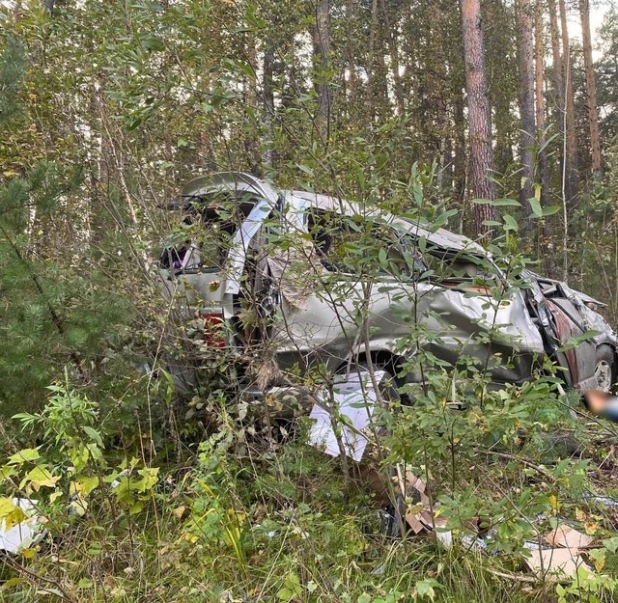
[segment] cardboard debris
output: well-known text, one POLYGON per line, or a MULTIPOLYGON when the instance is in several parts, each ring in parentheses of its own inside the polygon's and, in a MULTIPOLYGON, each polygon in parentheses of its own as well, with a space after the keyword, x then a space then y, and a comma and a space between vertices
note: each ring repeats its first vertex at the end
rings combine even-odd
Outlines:
POLYGON ((416 534, 426 530, 426 525, 421 521, 419 513, 415 513, 412 511, 408 510, 405 515, 406 522, 412 531, 416 534))
POLYGON ((429 499, 425 493, 426 485, 423 480, 417 477, 410 471, 405 471, 405 483, 403 479, 403 473, 398 465, 397 470, 400 491, 403 495, 406 501, 407 507, 405 517, 407 523, 414 533, 417 534, 427 529, 432 529, 431 515, 429 507, 429 499))
MULTIPOLYGON (((417 534, 423 531, 433 531, 435 528, 435 536, 437 541, 447 548, 451 548, 453 541, 452 531, 446 529, 447 521, 445 518, 435 516, 432 512, 430 504, 430 500, 426 492, 426 486, 425 482, 410 471, 406 471, 405 476, 405 498, 408 505, 405 517, 406 522, 412 531, 417 534)), ((404 490, 402 482, 402 472, 398 466, 398 474, 400 485, 400 490, 404 490)))
POLYGON ((426 486, 423 480, 414 475, 411 471, 406 471, 406 485, 408 489, 411 488, 415 490, 421 494, 425 494, 426 486))
POLYGON ((576 572, 579 567, 583 567, 589 572, 593 571, 582 559, 577 550, 568 548, 556 548, 532 551, 530 556, 526 561, 529 568, 541 579, 556 580, 558 576, 563 575, 569 578, 575 576, 576 572))
POLYGON ((592 543, 594 539, 591 537, 576 530, 565 524, 558 524, 556 528, 544 536, 544 540, 549 544, 553 546, 564 547, 576 550, 588 548, 592 543))

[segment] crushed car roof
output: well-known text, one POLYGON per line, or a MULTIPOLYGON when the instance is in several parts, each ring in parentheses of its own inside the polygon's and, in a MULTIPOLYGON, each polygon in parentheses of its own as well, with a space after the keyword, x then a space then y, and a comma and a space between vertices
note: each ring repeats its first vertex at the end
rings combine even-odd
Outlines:
MULTIPOLYGON (((467 237, 453 233, 441 228, 433 231, 425 227, 419 222, 409 219, 397 217, 375 206, 362 206, 355 202, 327 195, 297 190, 281 191, 287 201, 298 200, 317 208, 352 215, 372 216, 379 217, 389 223, 397 224, 415 236, 424 238, 431 244, 439 247, 461 251, 465 250, 477 253, 486 253, 479 244, 467 237)), ((222 172, 199 177, 192 180, 183 187, 180 197, 191 199, 214 194, 218 192, 252 193, 275 204, 279 196, 277 190, 267 182, 250 174, 239 172, 222 172)))

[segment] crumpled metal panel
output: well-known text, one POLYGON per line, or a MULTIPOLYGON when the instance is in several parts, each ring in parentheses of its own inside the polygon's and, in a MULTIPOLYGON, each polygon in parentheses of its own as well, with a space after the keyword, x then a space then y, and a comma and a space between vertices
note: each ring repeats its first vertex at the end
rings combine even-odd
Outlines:
POLYGON ((433 336, 426 341, 410 342, 411 346, 424 347, 455 366, 460 355, 473 355, 480 359, 502 359, 491 366, 494 380, 505 382, 521 382, 531 377, 535 358, 551 353, 568 362, 573 384, 590 377, 589 364, 594 361, 594 351, 583 353, 584 348, 570 350, 566 356, 556 350, 573 334, 579 334, 578 322, 600 331, 595 343, 616 343, 616 336, 602 317, 584 304, 591 299, 562 285, 567 299, 547 300, 536 280, 537 276, 530 272, 531 290, 526 293, 514 288, 508 300, 499 303, 479 287, 474 294, 466 283, 455 287, 450 283, 432 281, 400 282, 386 275, 370 288, 356 276, 327 271, 321 264, 306 230, 304 209, 309 206, 381 220, 414 236, 425 238, 432 247, 490 258, 475 242, 447 231, 429 232, 416 223, 386 214, 377 208, 363 208, 342 199, 298 191, 277 192, 268 184, 246 174, 227 173, 196 179, 184 188, 183 197, 198 198, 219 192, 251 193, 260 200, 238 233, 225 270, 218 274, 184 276, 188 291, 180 291, 169 284, 165 287, 169 299, 185 295, 188 303, 202 302, 206 306, 222 308, 227 319, 235 313, 233 299, 239 292, 249 242, 254 240, 270 209, 284 202, 283 229, 297 247, 273 253, 267 261, 281 297, 280 319, 273 321, 281 368, 298 363, 304 368, 318 360, 334 370, 352 355, 368 351, 362 317, 367 311, 370 352, 395 351, 396 341, 409 338, 416 323, 433 336), (532 319, 530 311, 538 313, 539 326, 532 319))
MULTIPOLYGON (((551 310, 555 320, 557 332, 562 343, 566 343, 572 336, 579 335, 583 332, 576 328, 572 321, 570 320, 560 306, 550 300, 546 301, 551 310)), ((578 383, 580 378, 579 373, 579 369, 577 359, 576 348, 572 347, 564 351, 567 360, 571 378, 571 383, 574 384, 578 383)))
MULTIPOLYGON (((423 326, 418 333, 425 331, 440 336, 439 340, 418 341, 419 347, 426 346, 438 356, 455 364, 461 354, 473 355, 483 360, 499 353, 503 360, 511 359, 512 367, 507 367, 506 363, 494 369, 495 378, 501 381, 522 381, 530 376, 533 359, 544 354, 543 340, 527 311, 522 293, 514 290, 511 298, 498 304, 487 296, 477 295, 427 282, 406 285, 394 282, 382 284, 383 289, 390 285, 391 291, 379 291, 375 285, 368 301, 370 344, 370 351, 394 351, 398 339, 410 337, 415 322, 423 326), (476 337, 483 333, 490 333, 489 343, 480 343, 476 337)), ((340 292, 330 292, 327 284, 308 299, 304 310, 287 306, 284 310, 284 324, 280 333, 280 357, 287 366, 302 358, 307 364, 313 359, 336 366, 354 354, 366 352, 358 309, 364 305, 364 293, 360 284, 350 282, 347 288, 339 282, 340 292)))

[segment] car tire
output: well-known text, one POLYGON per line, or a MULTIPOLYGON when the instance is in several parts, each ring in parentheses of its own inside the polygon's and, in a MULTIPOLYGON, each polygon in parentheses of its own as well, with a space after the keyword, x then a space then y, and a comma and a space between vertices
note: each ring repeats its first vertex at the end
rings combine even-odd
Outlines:
POLYGON ((596 388, 601 391, 609 393, 613 390, 616 378, 616 361, 614 352, 610 346, 602 345, 596 349, 596 363, 595 370, 596 388))

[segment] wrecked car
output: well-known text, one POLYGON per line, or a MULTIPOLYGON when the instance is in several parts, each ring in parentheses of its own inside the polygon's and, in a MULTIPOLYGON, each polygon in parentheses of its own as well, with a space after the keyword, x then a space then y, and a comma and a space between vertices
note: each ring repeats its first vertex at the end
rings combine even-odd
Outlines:
MULTIPOLYGON (((220 173, 191 180, 168 208, 181 212, 180 227, 161 255, 160 273, 174 323, 187 326, 181 338, 217 355, 226 355, 224 371, 231 371, 245 393, 261 394, 266 388, 284 390, 299 376, 314 370, 325 377, 368 362, 396 376, 407 361, 406 383, 423 381, 423 366, 408 362, 421 350, 454 367, 462 356, 475 358, 488 371, 493 385, 528 382, 545 359, 552 358, 565 385, 583 391, 594 389, 609 391, 616 377, 616 334, 594 307, 603 304, 561 283, 523 270, 514 285, 481 246, 468 238, 441 229, 429 230, 416 221, 333 197, 302 191, 277 190, 265 181, 243 173, 220 173)), ((196 368, 183 356, 168 358, 169 368, 180 391, 195 386, 196 368)))

